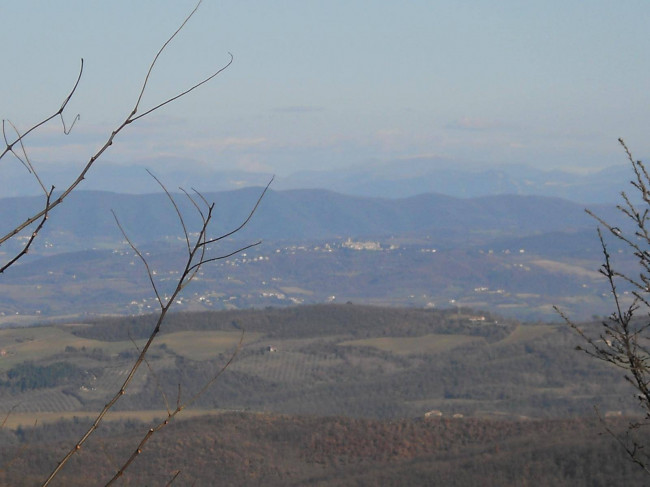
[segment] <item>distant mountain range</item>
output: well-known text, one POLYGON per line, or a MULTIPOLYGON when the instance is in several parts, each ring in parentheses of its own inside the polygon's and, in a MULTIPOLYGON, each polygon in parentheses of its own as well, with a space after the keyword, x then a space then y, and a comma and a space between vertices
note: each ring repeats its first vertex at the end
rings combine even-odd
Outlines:
MULTIPOLYGON (((558 304, 575 316, 589 316, 609 312, 608 294, 598 270, 603 256, 595 231, 596 222, 584 212, 583 205, 558 198, 510 195, 458 198, 432 193, 397 199, 354 196, 316 189, 269 191, 247 228, 209 251, 224 255, 247 243, 263 240, 263 244, 238 256, 207 265, 180 309, 225 309, 345 301, 406 306, 467 306, 530 319, 558 319, 550 304, 558 304)), ((164 194, 131 195, 96 191, 77 191, 51 213, 51 218, 27 256, 0 278, 0 322, 14 323, 12 316, 32 315, 36 318, 73 313, 139 313, 152 310, 151 293, 143 269, 126 244, 109 210, 114 210, 127 234, 146 256, 165 287, 183 267, 185 255, 183 233, 175 211, 164 194)), ((204 194, 207 200, 215 203, 212 237, 231 231, 245 219, 262 191, 260 187, 204 194)), ((0 224, 6 231, 43 203, 42 197, 20 197, 0 199, 0 224)), ((198 213, 184 194, 175 195, 189 233, 199 230, 198 213)), ((592 207, 600 216, 624 229, 612 204, 592 207)), ((2 246, 0 257, 5 261, 20 249, 29 233, 2 246)), ((609 249, 628 272, 635 264, 611 242, 609 249)))
MULTIPOLYGON (((277 177, 273 188, 277 190, 315 188, 358 196, 402 198, 425 193, 436 193, 465 198, 507 194, 558 197, 585 204, 609 203, 616 201, 619 193, 629 188, 630 168, 623 162, 617 166, 582 174, 569 171, 546 171, 523 165, 478 166, 437 158, 421 158, 350 166, 344 170, 310 170, 277 177)), ((237 170, 225 171, 192 160, 156 159, 127 165, 114 164, 104 160, 95 167, 80 188, 86 190, 99 190, 138 194, 159 191, 158 185, 146 174, 145 168, 150 169, 173 189, 179 186, 210 192, 264 185, 271 179, 271 174, 246 172, 237 170)), ((38 188, 33 179, 19 163, 3 168, 3 197, 37 194, 38 188)), ((39 174, 46 184, 62 188, 77 175, 79 167, 63 164, 39 166, 39 174)))
POLYGON ((425 193, 438 193, 456 197, 469 198, 496 195, 535 195, 561 198, 584 204, 608 203, 616 200, 621 191, 629 188, 630 170, 625 164, 583 174, 567 171, 546 171, 523 165, 479 166, 467 166, 455 161, 436 159, 414 159, 357 167, 343 172, 323 171, 307 171, 294 174, 278 181, 278 188, 305 188, 314 187, 323 188, 346 194, 400 198, 425 193))
MULTIPOLYGON (((538 196, 501 195, 467 199, 434 194, 426 194, 398 199, 350 196, 323 190, 269 190, 250 224, 237 236, 248 239, 287 240, 304 240, 340 237, 426 237, 439 244, 478 241, 539 235, 550 232, 575 232, 581 229, 593 230, 596 222, 585 213, 582 205, 557 198, 538 196)), ((52 218, 41 237, 69 251, 97 246, 97 242, 120 242, 122 238, 111 212, 113 210, 130 236, 137 242, 148 242, 181 235, 181 228, 173 208, 164 194, 135 195, 90 191, 77 191, 51 213, 52 218)), ((262 188, 246 188, 240 190, 206 193, 205 198, 214 204, 214 232, 224 233, 236 227, 245 219, 261 192, 262 188)), ((44 201, 42 197, 17 197, 0 199, 0 230, 8 229, 23 220, 44 201)), ((176 194, 179 208, 186 217, 188 228, 196 228, 199 223, 198 215, 185 195, 176 194)), ((593 206, 595 210, 607 218, 614 219, 612 206, 593 206)))

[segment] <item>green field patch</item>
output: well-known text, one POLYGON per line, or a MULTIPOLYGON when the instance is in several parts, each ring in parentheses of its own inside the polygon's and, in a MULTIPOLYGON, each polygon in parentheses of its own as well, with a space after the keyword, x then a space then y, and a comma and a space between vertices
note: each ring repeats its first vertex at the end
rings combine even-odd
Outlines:
MULTIPOLYGON (((194 360, 206 360, 214 358, 221 353, 229 353, 233 351, 241 339, 241 332, 235 331, 183 331, 163 335, 155 342, 159 345, 163 344, 174 352, 184 357, 194 360)), ((263 335, 260 333, 246 333, 244 336, 244 344, 250 343, 259 339, 263 335)))
MULTIPOLYGON (((4 371, 21 362, 42 360, 65 352, 67 347, 73 347, 78 350, 84 349, 90 351, 97 348, 110 355, 119 353, 126 350, 136 349, 131 341, 109 342, 83 338, 73 335, 70 327, 49 326, 35 327, 4 329, 0 330, 0 371, 4 371)), ((135 340, 139 347, 144 344, 144 340, 135 340)))
POLYGON ((523 342, 530 341, 545 335, 557 331, 557 325, 525 325, 519 324, 510 335, 498 343, 503 344, 523 342))
POLYGON ((550 272, 565 274, 578 277, 586 278, 594 280, 598 280, 602 279, 602 275, 600 273, 589 268, 585 268, 578 265, 566 263, 566 262, 555 261, 547 259, 537 259, 530 262, 530 263, 550 272))
POLYGON ((428 334, 423 336, 413 337, 383 337, 346 341, 339 344, 345 346, 362 346, 375 348, 384 351, 401 355, 419 354, 426 353, 438 353, 445 352, 458 347, 472 343, 486 341, 481 337, 462 335, 438 334, 428 334))
MULTIPOLYGON (((78 337, 72 334, 73 327, 47 326, 43 327, 16 328, 0 330, 0 371, 7 370, 21 362, 43 360, 66 351, 66 347, 73 347, 77 350, 86 350, 101 349, 105 354, 114 355, 126 351, 136 351, 135 345, 130 340, 110 342, 78 337)), ((220 353, 226 353, 231 351, 238 345, 242 333, 235 331, 185 331, 160 336, 156 341, 157 345, 165 345, 175 353, 194 360, 203 360, 214 358, 220 353)), ((257 340, 262 335, 258 333, 247 333, 244 337, 244 344, 257 340)), ((143 346, 146 340, 140 339, 135 341, 139 349, 143 346)))

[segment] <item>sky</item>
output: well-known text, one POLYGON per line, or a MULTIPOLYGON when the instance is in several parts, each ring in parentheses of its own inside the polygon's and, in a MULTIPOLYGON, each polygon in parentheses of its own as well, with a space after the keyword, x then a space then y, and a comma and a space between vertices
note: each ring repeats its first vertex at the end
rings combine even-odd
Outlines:
MULTIPOLYGON (((638 158, 650 156, 650 37, 650 4, 645 0, 481 1, 393 0, 205 0, 195 16, 159 60, 143 100, 143 109, 178 93, 225 64, 231 51, 235 62, 209 84, 127 128, 103 157, 120 164, 161 159, 179 167, 193 160, 213 168, 271 172, 282 175, 304 170, 340 170, 361 164, 393 163, 416 158, 444 158, 461 167, 525 163, 538 168, 582 170, 596 169, 626 162, 616 138, 623 137, 638 158)), ((81 83, 65 114, 66 121, 81 117, 70 136, 63 135, 59 123, 51 123, 26 140, 30 157, 39 164, 84 163, 131 111, 153 55, 193 8, 194 0, 65 0, 6 0, 0 3, 0 39, 4 48, 0 82, 0 116, 23 130, 58 109, 77 76, 81 57, 85 63, 81 83)))

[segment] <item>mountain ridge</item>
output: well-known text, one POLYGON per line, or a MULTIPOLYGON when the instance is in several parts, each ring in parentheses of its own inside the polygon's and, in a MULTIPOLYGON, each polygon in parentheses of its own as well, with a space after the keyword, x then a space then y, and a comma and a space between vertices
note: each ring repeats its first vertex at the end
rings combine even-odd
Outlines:
MULTIPOLYGON (((397 199, 345 195, 322 189, 278 190, 270 189, 249 224, 237 237, 279 240, 290 239, 311 239, 347 236, 358 237, 381 237, 401 235, 420 236, 439 234, 495 232, 510 236, 524 236, 560 230, 564 231, 595 227, 593 219, 585 214, 583 205, 555 197, 516 195, 497 195, 474 198, 459 198, 440 194, 428 193, 397 199)), ((115 213, 128 234, 138 241, 154 241, 182 233, 172 206, 163 193, 135 195, 100 191, 79 191, 72 194, 67 201, 52 212, 52 218, 41 235, 57 244, 55 238, 91 242, 86 248, 94 247, 93 240, 122 240, 111 211, 115 213)), ((262 192, 262 188, 249 188, 204 194, 206 200, 215 203, 213 214, 217 232, 226 232, 238 226, 246 217, 262 192)), ((25 219, 28 214, 42 205, 42 197, 13 197, 0 199, 0 220, 6 228, 25 219)), ((189 228, 195 228, 200 222, 198 214, 186 196, 178 193, 175 198, 189 228)), ((614 218, 616 209, 607 205, 591 208, 606 219, 614 218)))
MULTIPOLYGON (((279 190, 310 188, 326 189, 350 195, 401 198, 421 193, 437 192, 457 197, 474 197, 498 194, 542 195, 559 197, 588 204, 612 202, 618 198, 618 192, 629 183, 629 167, 624 164, 583 172, 556 169, 544 170, 525 164, 506 164, 479 165, 466 162, 436 158, 414 158, 352 165, 344 169, 316 170, 310 169, 275 175, 274 187, 279 190)), ((103 190, 139 194, 159 189, 146 171, 152 170, 162 181, 175 186, 194 187, 203 192, 232 190, 244 187, 265 185, 272 177, 271 172, 251 172, 234 169, 222 169, 217 166, 196 161, 167 158, 160 158, 126 164, 119 164, 106 161, 96 167, 83 184, 84 190, 103 190)), ((39 193, 39 189, 31 175, 19 166, 9 166, 5 172, 4 196, 16 196, 39 193)), ((61 163, 56 165, 44 165, 38 168, 41 179, 47 183, 62 188, 75 179, 80 169, 78 165, 61 163)))

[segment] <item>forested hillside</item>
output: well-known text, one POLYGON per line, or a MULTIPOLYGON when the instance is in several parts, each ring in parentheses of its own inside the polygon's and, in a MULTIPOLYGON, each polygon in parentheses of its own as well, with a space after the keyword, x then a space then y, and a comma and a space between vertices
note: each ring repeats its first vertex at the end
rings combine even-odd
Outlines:
MULTIPOLYGON (((454 414, 476 417, 541 418, 592 415, 594 404, 606 412, 636 413, 632 395, 617 369, 593 362, 573 349, 580 342, 566 326, 554 324, 526 324, 467 309, 443 310, 379 307, 344 304, 234 311, 171 314, 148 358, 151 369, 142 371, 117 407, 125 411, 159 410, 165 406, 160 391, 175 399, 180 383, 183 397, 189 397, 222 368, 244 332, 244 345, 231 366, 195 405, 204 410, 232 409, 293 414, 341 415, 358 417, 399 418, 423 417, 428 411, 438 410, 447 417, 454 414)), ((115 389, 155 322, 152 315, 100 319, 88 323, 0 330, 4 355, 0 365, 0 407, 5 411, 16 405, 15 413, 93 411, 102 406, 108 393, 115 389)))
MULTIPOLYGON (((598 434, 600 426, 597 421, 575 420, 518 422, 468 419, 444 419, 384 421, 335 417, 280 416, 264 414, 231 413, 174 422, 152 439, 119 484, 128 486, 165 485, 180 470, 174 485, 215 486, 288 486, 311 485, 346 486, 402 486, 406 485, 489 486, 583 487, 646 484, 645 472, 629 461, 611 436, 598 434)), ((42 427, 0 431, 0 458, 15 458, 8 469, 0 471, 0 484, 13 486, 36 485, 56 460, 59 449, 73 441, 82 429, 82 421, 68 421, 42 427)), ((96 436, 59 477, 59 483, 70 487, 103 484, 112 474, 117 464, 124 461, 147 428, 145 424, 131 421, 100 429, 96 436)), ((625 426, 622 421, 609 421, 608 425, 616 430, 625 426)))

